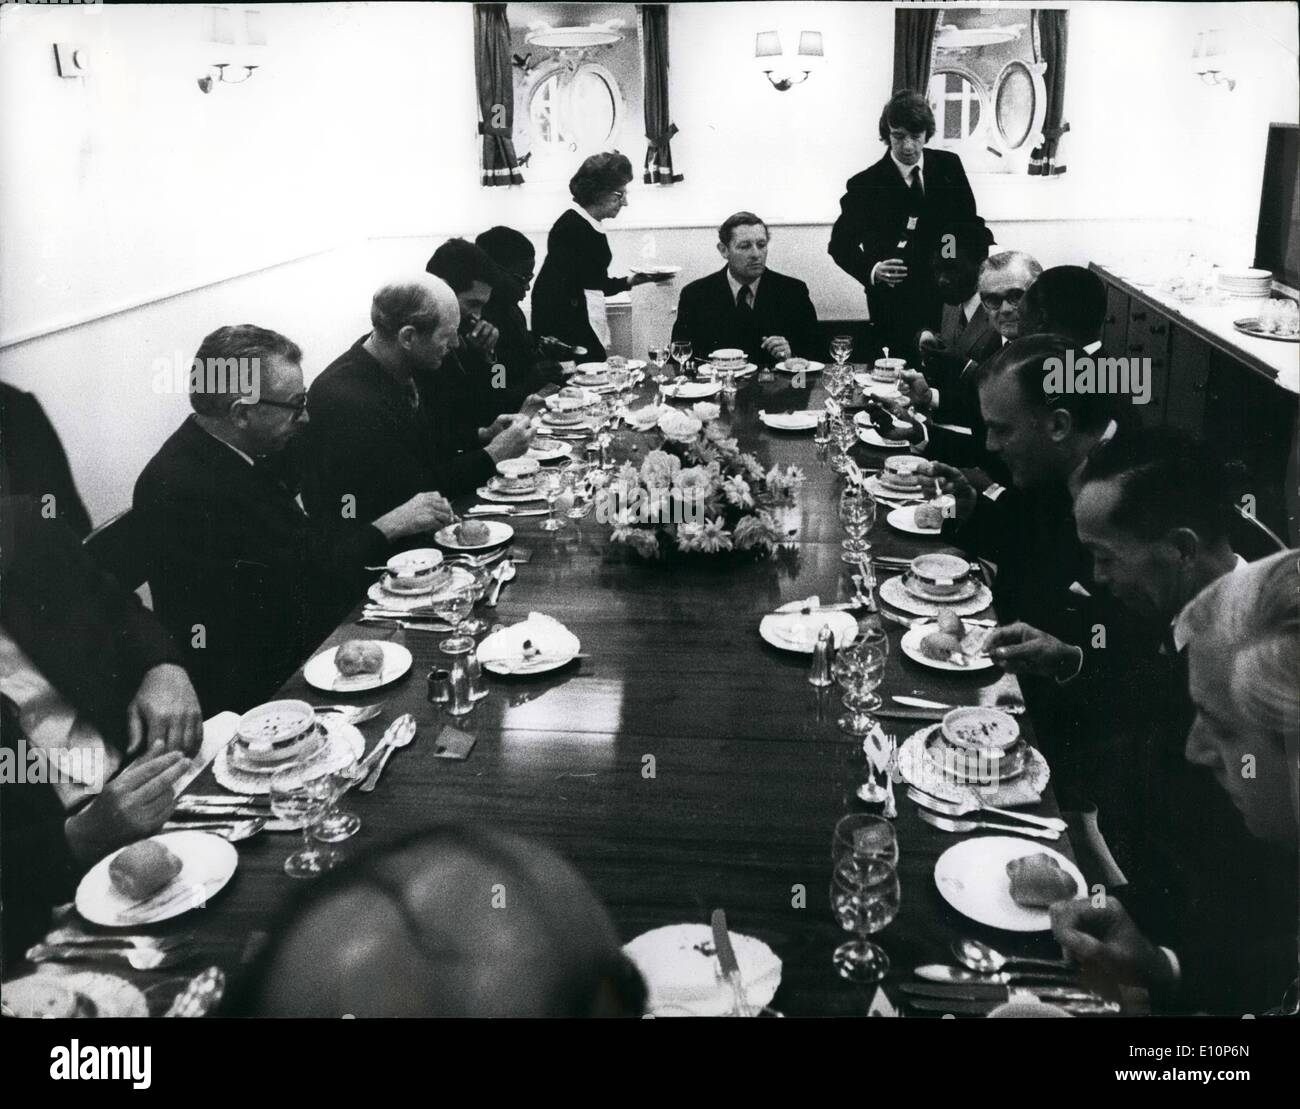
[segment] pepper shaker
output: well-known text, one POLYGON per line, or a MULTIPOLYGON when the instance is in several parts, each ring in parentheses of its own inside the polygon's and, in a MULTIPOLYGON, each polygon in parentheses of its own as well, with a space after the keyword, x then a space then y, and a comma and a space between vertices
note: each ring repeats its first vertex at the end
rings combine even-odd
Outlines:
POLYGON ((834 681, 831 671, 835 650, 833 635, 830 626, 824 625, 818 633, 812 656, 812 661, 808 678, 809 684, 819 687, 827 687, 832 685, 834 681))

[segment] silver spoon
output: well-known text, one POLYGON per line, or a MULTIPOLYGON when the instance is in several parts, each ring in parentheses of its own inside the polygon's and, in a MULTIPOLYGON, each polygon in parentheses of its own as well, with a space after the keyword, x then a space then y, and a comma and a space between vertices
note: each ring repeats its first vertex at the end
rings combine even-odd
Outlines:
POLYGON ((923 821, 943 831, 962 834, 977 831, 1000 831, 1009 832, 1022 836, 1054 841, 1060 839, 1060 832, 1055 830, 1039 829, 1027 826, 972 820, 954 819, 938 815, 924 808, 918 808, 917 813, 923 821))
POLYGON ((967 967, 981 973, 996 973, 1012 967, 1025 966, 1033 966, 1064 970, 1072 969, 1072 964, 1063 959, 1058 960, 1011 956, 1006 956, 983 942, 975 939, 964 938, 953 941, 951 948, 956 958, 967 967))
POLYGON ((516 571, 512 562, 506 561, 499 564, 494 574, 495 580, 487 601, 487 607, 496 607, 502 586, 507 582, 514 579, 516 575, 516 571))

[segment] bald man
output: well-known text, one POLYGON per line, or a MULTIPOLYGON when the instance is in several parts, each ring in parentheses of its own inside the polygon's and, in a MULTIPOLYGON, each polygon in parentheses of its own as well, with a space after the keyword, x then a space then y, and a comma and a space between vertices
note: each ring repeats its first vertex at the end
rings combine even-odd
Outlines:
POLYGON ((304 501, 312 514, 370 519, 393 508, 420 491, 436 490, 449 498, 472 491, 493 475, 497 461, 525 453, 532 435, 525 416, 501 416, 487 428, 471 429, 468 437, 456 428, 450 413, 435 394, 432 375, 458 341, 460 311, 455 293, 444 281, 424 273, 385 284, 372 297, 371 330, 315 378, 308 393, 311 422, 304 436, 305 460, 304 501))
POLYGON ((312 886, 288 911, 232 1008, 241 1015, 303 1017, 555 1017, 640 1016, 645 1004, 645 988, 639 974, 622 953, 613 922, 582 877, 553 851, 510 835, 445 824, 417 832, 352 861, 312 886))

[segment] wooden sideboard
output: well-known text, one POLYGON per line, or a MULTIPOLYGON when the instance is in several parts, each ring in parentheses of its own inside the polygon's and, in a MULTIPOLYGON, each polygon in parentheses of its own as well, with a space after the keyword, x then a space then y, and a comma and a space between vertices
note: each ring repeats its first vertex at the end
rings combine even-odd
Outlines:
POLYGON ((1150 358, 1153 380, 1151 401, 1141 409, 1143 422, 1151 427, 1174 427, 1200 436, 1245 462, 1257 485, 1253 490, 1258 518, 1294 546, 1300 545, 1300 442, 1297 438, 1297 415, 1300 410, 1300 345, 1249 338, 1232 329, 1231 317, 1249 315, 1248 306, 1183 306, 1156 289, 1136 285, 1095 262, 1091 268, 1107 286, 1107 312, 1103 335, 1104 348, 1111 353, 1150 358))

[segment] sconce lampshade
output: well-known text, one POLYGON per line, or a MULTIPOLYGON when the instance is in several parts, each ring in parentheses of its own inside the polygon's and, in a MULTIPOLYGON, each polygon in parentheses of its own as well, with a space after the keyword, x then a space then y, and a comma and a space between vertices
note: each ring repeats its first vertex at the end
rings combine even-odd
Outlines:
POLYGON ((774 57, 780 57, 782 53, 779 33, 775 31, 763 31, 756 34, 755 58, 774 57))
POLYGON ((801 31, 798 52, 799 56, 824 57, 823 45, 823 36, 821 32, 811 31, 801 31))

